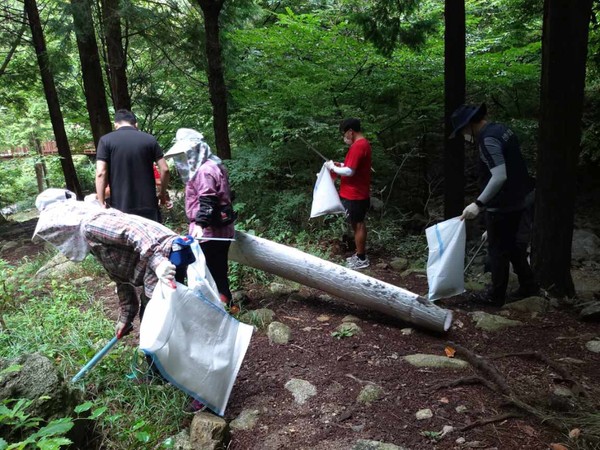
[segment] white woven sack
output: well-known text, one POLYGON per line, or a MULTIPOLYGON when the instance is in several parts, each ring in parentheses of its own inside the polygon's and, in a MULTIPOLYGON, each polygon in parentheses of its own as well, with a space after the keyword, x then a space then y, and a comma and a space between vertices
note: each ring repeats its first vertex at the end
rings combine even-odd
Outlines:
POLYGON ((187 286, 194 291, 198 290, 198 295, 202 295, 208 300, 224 310, 224 303, 220 301, 218 290, 215 282, 206 264, 205 258, 197 239, 193 242, 190 246, 194 254, 196 261, 188 266, 187 273, 187 286))
POLYGON ((426 229, 426 234, 429 251, 427 267, 427 274, 429 289, 428 298, 433 301, 441 298, 445 298, 464 293, 464 265, 466 238, 465 222, 456 217, 434 225, 426 229))
POLYGON ((172 384, 204 404, 216 414, 223 416, 231 391, 252 336, 253 327, 238 321, 209 299, 212 290, 199 285, 193 290, 184 285, 177 283, 177 290, 159 282, 147 307, 140 328, 140 347, 147 355, 151 355, 162 375, 172 384))
POLYGON ((341 202, 334 183, 331 177, 330 172, 326 167, 324 163, 317 177, 313 192, 313 200, 311 210, 310 218, 312 218, 327 214, 334 214, 345 213, 345 209, 341 202))

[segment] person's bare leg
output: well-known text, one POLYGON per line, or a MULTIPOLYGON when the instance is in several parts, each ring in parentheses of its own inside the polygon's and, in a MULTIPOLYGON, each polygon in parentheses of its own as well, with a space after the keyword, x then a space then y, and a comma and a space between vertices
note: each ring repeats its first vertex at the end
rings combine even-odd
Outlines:
POLYGON ((367 230, 365 222, 359 222, 357 223, 353 223, 352 226, 354 233, 355 242, 356 248, 356 254, 361 255, 366 255, 366 250, 367 230))

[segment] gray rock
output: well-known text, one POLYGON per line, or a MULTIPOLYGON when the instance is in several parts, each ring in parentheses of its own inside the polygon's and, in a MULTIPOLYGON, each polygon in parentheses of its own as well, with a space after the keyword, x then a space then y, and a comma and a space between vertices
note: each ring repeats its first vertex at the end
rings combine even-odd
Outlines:
POLYGON ((244 409, 235 419, 230 422, 230 428, 233 430, 248 430, 253 429, 258 421, 261 412, 257 409, 244 409))
POLYGON ((478 328, 487 331, 497 331, 501 330, 505 328, 518 326, 522 325, 522 322, 514 320, 509 319, 501 316, 489 314, 481 311, 475 311, 472 315, 476 328, 478 328))
POLYGON ((366 440, 361 439, 357 441, 355 445, 352 448, 352 450, 408 450, 404 447, 395 445, 396 444, 391 444, 378 441, 366 440))
POLYGON ((291 392, 294 397, 295 402, 299 404, 303 404, 310 398, 316 395, 317 391, 316 387, 309 382, 304 380, 293 378, 286 383, 285 386, 286 389, 291 392))
POLYGON ((422 409, 416 412, 414 417, 418 420, 426 420, 432 418, 433 416, 432 410, 428 408, 426 409, 422 409))
POLYGON ((408 268, 399 275, 402 277, 406 277, 414 274, 418 275, 422 275, 426 276, 426 269, 422 268, 408 268))
POLYGON ((200 412, 195 414, 190 427, 190 439, 193 450, 221 450, 226 448, 229 437, 229 428, 226 421, 222 418, 214 415, 208 412, 200 412))
POLYGON ((405 258, 397 257, 393 259, 392 259, 389 264, 393 269, 399 272, 402 272, 407 269, 409 265, 409 261, 405 258))
POLYGON ((176 435, 172 436, 168 438, 163 441, 163 448, 169 448, 175 450, 193 450, 188 430, 184 429, 176 435))
POLYGON ((273 311, 267 308, 260 308, 262 309, 252 310, 245 313, 240 316, 239 320, 244 323, 256 326, 259 329, 263 330, 267 328, 271 322, 273 322, 275 314, 273 311))
POLYGON ((71 283, 76 286, 80 286, 88 284, 94 281, 94 279, 93 277, 86 276, 72 280, 72 282, 71 283))
POLYGON ((578 229, 573 231, 572 250, 572 260, 579 262, 587 260, 596 260, 600 259, 600 238, 590 231, 578 229))
POLYGON ((270 323, 268 327, 267 334, 270 342, 276 344, 287 344, 291 336, 291 331, 290 327, 280 322, 273 321, 275 322, 270 323))
POLYGON ((57 253, 54 257, 38 270, 35 275, 36 280, 50 277, 55 278, 60 278, 65 276, 78 270, 78 266, 60 253, 57 253))
POLYGON ((430 354, 413 354, 411 355, 407 355, 403 357, 408 363, 416 367, 441 368, 460 369, 464 369, 468 367, 469 363, 463 360, 455 358, 449 358, 445 356, 430 354))
POLYGON ((371 384, 367 384, 367 385, 363 387, 357 397, 357 403, 364 403, 369 404, 377 400, 383 396, 383 390, 379 386, 371 384))
POLYGON ((553 391, 553 394, 560 397, 573 397, 574 393, 568 388, 563 386, 556 386, 553 391))
POLYGON ((506 304, 502 309, 505 309, 523 312, 534 312, 541 313, 549 311, 551 307, 549 300, 542 297, 532 296, 518 301, 506 304))
POLYGON ((380 199, 376 197, 371 196, 370 199, 370 207, 375 211, 379 212, 383 210, 384 208, 384 202, 380 199))
POLYGON ((244 291, 243 290, 239 290, 239 291, 232 292, 232 300, 235 304, 239 304, 243 302, 246 298, 246 295, 244 291))
POLYGON ((351 315, 346 315, 342 320, 342 322, 346 323, 349 322, 359 322, 360 320, 360 319, 356 317, 351 315))
POLYGON ((273 282, 269 285, 269 289, 273 294, 278 295, 289 295, 294 292, 298 291, 298 288, 293 287, 287 284, 273 282))
POLYGON ((0 359, 0 373, 11 367, 15 370, 8 370, 0 376, 0 400, 22 398, 34 401, 28 410, 28 414, 48 419, 70 415, 75 407, 81 400, 79 391, 73 390, 69 384, 65 383, 62 376, 48 358, 40 354, 29 354, 13 359, 0 359))
POLYGON ((600 340, 593 340, 586 343, 586 349, 587 349, 592 352, 596 353, 600 353, 600 340))
POLYGON ((581 310, 579 316, 581 320, 590 321, 596 321, 594 322, 600 321, 600 302, 595 302, 590 304, 581 310))
POLYGON ((589 298, 594 298, 593 293, 600 292, 600 280, 597 274, 592 272, 576 269, 570 271, 571 273, 576 292, 580 295, 583 294, 591 294, 589 298))

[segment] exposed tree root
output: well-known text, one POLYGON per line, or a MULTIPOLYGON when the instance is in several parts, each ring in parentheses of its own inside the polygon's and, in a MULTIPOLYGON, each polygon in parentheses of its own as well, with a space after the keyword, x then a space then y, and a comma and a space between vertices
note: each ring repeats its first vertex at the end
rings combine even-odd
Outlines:
POLYGON ((483 358, 475 354, 466 348, 456 343, 450 342, 450 346, 456 349, 457 353, 465 359, 477 370, 478 370, 484 374, 485 378, 494 383, 502 394, 510 396, 512 393, 504 378, 497 369, 483 358))
POLYGON ((459 429, 461 431, 465 431, 481 426, 497 422, 500 422, 510 418, 519 418, 523 416, 516 413, 509 412, 504 414, 493 416, 489 418, 485 419, 481 419, 467 425, 459 429))
MULTIPOLYGON (((449 345, 456 349, 457 353, 466 360, 477 370, 483 374, 483 377, 470 377, 456 381, 460 384, 467 380, 473 381, 479 378, 485 380, 485 385, 489 387, 488 383, 492 384, 496 389, 490 387, 494 391, 498 392, 507 403, 535 417, 542 422, 562 432, 565 432, 566 424, 555 419, 544 412, 523 401, 516 396, 502 375, 489 361, 466 348, 450 341, 449 345)), ((475 426, 483 425, 486 420, 499 421, 498 417, 503 416, 495 416, 495 418, 483 419, 480 421, 474 422, 475 426)))
POLYGON ((494 392, 498 392, 498 388, 492 383, 479 376, 467 376, 454 380, 440 383, 434 386, 433 386, 432 390, 435 391, 439 390, 443 388, 447 388, 454 387, 462 385, 470 385, 481 384, 487 387, 494 392))
POLYGON ((538 360, 545 364, 558 374, 562 379, 570 383, 573 387, 573 392, 578 395, 581 395, 589 399, 589 394, 585 390, 578 382, 572 379, 569 373, 565 368, 555 361, 552 360, 546 356, 539 352, 517 352, 515 353, 510 353, 490 356, 490 359, 497 359, 511 357, 520 357, 538 360))

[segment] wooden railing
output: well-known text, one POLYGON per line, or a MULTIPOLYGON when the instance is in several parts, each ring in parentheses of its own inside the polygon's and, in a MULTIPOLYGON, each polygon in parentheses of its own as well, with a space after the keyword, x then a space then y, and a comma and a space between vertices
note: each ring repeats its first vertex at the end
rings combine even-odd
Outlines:
MULTIPOLYGON (((7 159, 30 156, 36 150, 22 145, 21 147, 12 147, 9 149, 0 149, 0 158, 7 159)), ((58 149, 55 140, 47 141, 40 144, 42 155, 49 155, 58 154, 58 149)), ((96 155, 96 150, 94 144, 90 142, 81 147, 75 149, 71 149, 72 154, 96 155)))

